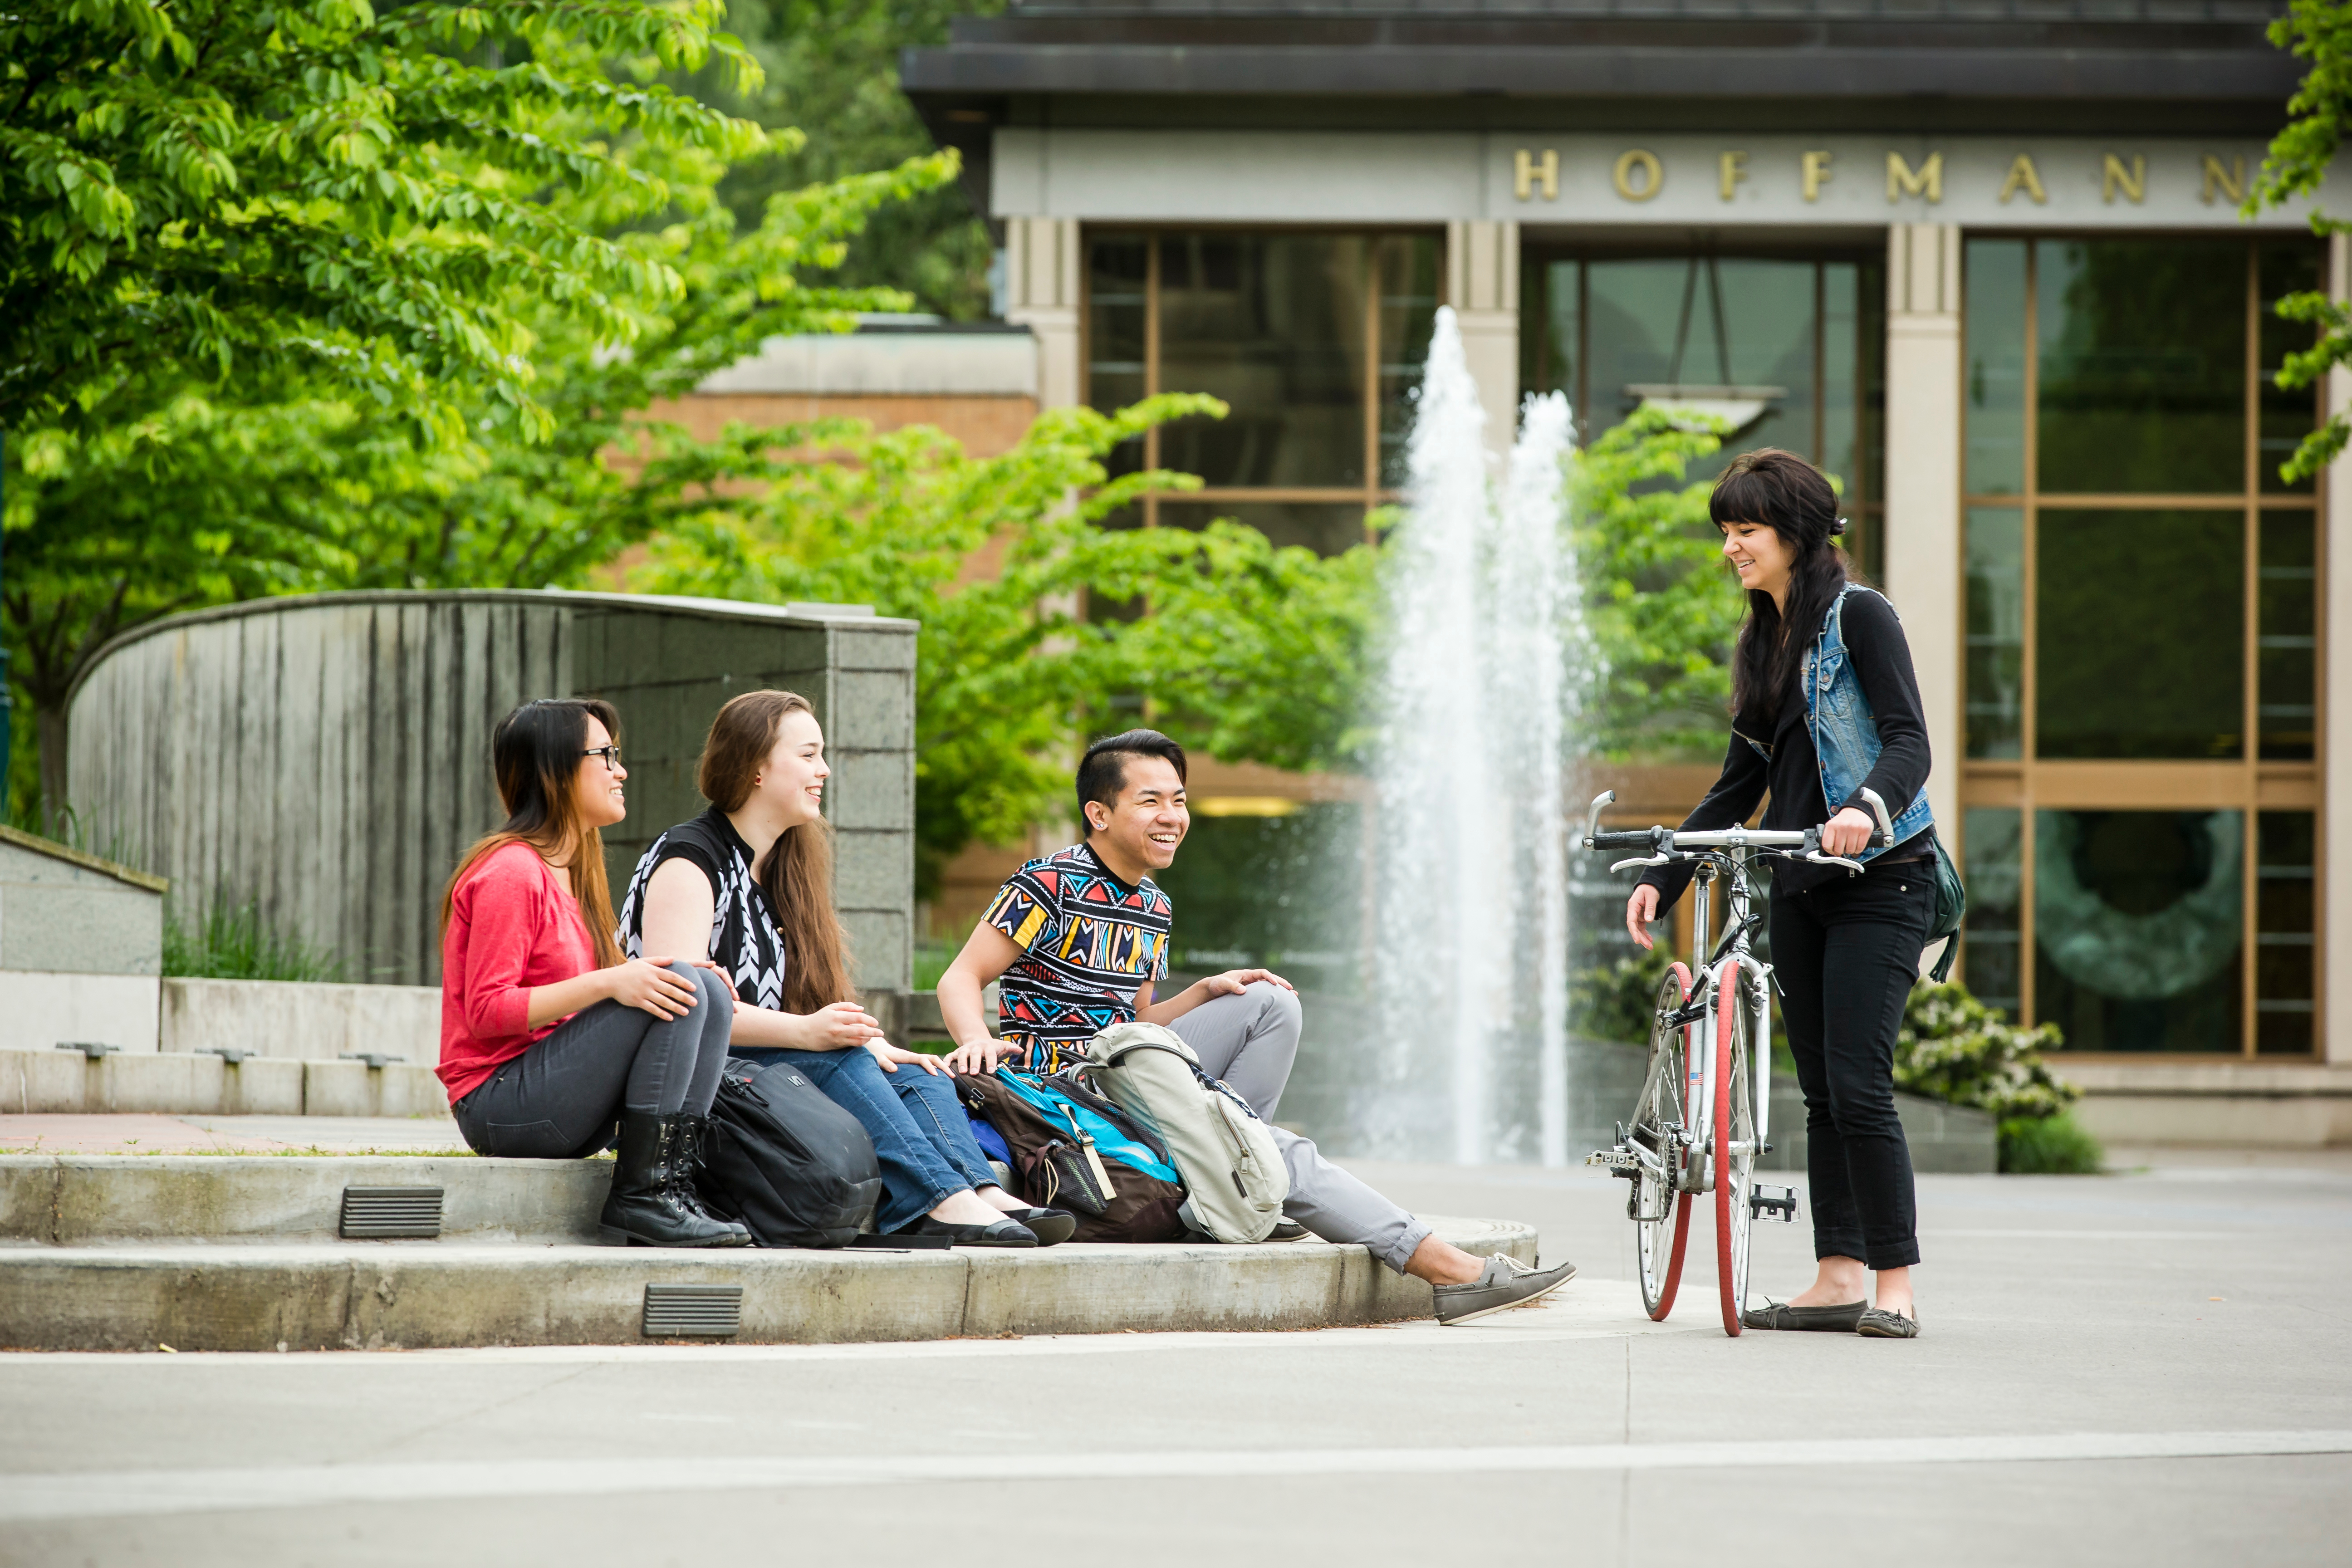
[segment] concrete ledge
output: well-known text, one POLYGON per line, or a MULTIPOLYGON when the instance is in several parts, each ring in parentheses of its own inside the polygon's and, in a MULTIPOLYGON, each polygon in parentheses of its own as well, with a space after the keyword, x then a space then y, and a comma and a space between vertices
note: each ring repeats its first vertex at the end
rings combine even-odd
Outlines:
MULTIPOLYGON (((640 1342, 646 1283, 738 1284, 744 1288, 739 1343, 898 1341, 1014 1333, 1282 1330, 1392 1321, 1428 1312, 1427 1287, 1388 1275, 1362 1248, 1309 1242, 1251 1247, 1067 1246, 1034 1252, 697 1251, 483 1243, 375 1243, 0 1249, 0 1348, 25 1350, 328 1350, 640 1342)), ((1474 1252, 1535 1257, 1534 1229, 1506 1222, 1431 1219, 1442 1233, 1474 1252)))
POLYGON ((68 1247, 116 1241, 326 1242, 338 1239, 344 1186, 437 1186, 443 1189, 443 1235, 455 1238, 553 1243, 592 1241, 611 1174, 610 1162, 415 1157, 0 1155, 0 1241, 68 1247))
POLYGON ((335 1060, 344 1054, 366 1052, 404 1057, 408 1067, 429 1068, 438 1064, 442 998, 439 987, 320 983, 173 978, 161 981, 158 1041, 162 1051, 191 1053, 223 1047, 273 1058, 335 1060))
POLYGON ((430 1068, 396 1063, 373 1068, 363 1062, 247 1057, 236 1065, 216 1055, 164 1052, 107 1055, 94 1061, 77 1053, 50 1050, 0 1050, 0 1111, 21 1114, 137 1113, 198 1115, 448 1116, 446 1090, 430 1068))
POLYGON ((2103 1141, 2125 1144, 2157 1143, 2311 1148, 2352 1143, 2352 1068, 2258 1061, 2067 1061, 2062 1056, 2052 1060, 2059 1074, 2085 1091, 2074 1114, 2084 1126, 2103 1141))

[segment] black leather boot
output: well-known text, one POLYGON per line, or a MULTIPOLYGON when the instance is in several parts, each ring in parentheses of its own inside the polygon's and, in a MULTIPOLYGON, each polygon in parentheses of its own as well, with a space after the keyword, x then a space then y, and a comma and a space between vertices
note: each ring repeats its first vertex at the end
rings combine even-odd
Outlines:
POLYGON ((684 1119, 624 1110, 621 1116, 619 1147, 611 1188, 601 1215, 601 1233, 608 1244, 688 1247, 735 1245, 735 1229, 704 1213, 698 1205, 681 1200, 674 1170, 680 1156, 684 1119))
POLYGON ((751 1246, 754 1241, 747 1226, 712 1212, 704 1200, 698 1185, 706 1163, 710 1123, 708 1117, 687 1114, 677 1118, 681 1125, 679 1154, 670 1163, 678 1195, 693 1211, 715 1222, 729 1226, 738 1239, 721 1245, 751 1246))

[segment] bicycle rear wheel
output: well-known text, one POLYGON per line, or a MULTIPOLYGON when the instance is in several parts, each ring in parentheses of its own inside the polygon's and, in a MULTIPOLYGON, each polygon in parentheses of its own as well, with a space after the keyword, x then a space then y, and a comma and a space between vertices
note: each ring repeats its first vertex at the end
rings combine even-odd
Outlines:
MULTIPOLYGON (((1636 1226, 1640 1280, 1645 1308, 1653 1320, 1664 1321, 1674 1305, 1687 1240, 1691 1197, 1680 1190, 1679 1174, 1684 1149, 1678 1135, 1685 1124, 1684 1099, 1688 1026, 1666 1027, 1654 1024, 1647 1074, 1627 1137, 1641 1153, 1657 1161, 1656 1171, 1646 1164, 1633 1181, 1627 1208, 1636 1226)), ((1680 1007, 1688 997, 1692 978, 1686 966, 1677 961, 1659 985, 1655 1003, 1661 1011, 1680 1007)))
POLYGON ((1743 972, 1731 967, 1717 993, 1713 1153, 1718 1271, 1724 1327, 1727 1335, 1739 1336, 1748 1281, 1752 1210, 1750 1200, 1756 1142, 1749 1010, 1740 1005, 1747 982, 1743 972))

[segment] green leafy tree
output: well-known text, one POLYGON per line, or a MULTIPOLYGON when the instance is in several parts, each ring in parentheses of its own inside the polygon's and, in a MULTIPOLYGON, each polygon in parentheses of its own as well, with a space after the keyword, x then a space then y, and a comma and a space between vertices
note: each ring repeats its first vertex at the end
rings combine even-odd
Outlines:
POLYGON ((716 194, 729 170, 795 143, 667 88, 657 79, 702 67, 756 89, 758 64, 717 26, 718 5, 554 0, 480 12, 428 2, 377 16, 363 2, 277 8, 91 4, 56 20, 0 20, 0 219, 12 239, 0 263, 0 420, 8 423, 5 605, 17 686, 36 717, 42 797, 61 801, 66 694, 105 641, 144 619, 227 598, 336 586, 533 586, 572 582, 639 536, 648 511, 615 447, 649 451, 683 438, 640 416, 774 333, 845 328, 855 310, 903 305, 890 291, 803 288, 799 272, 837 266, 868 214, 952 179, 948 156, 774 196, 748 226, 716 194))
POLYGON ((652 558, 632 584, 650 591, 753 600, 854 602, 920 621, 917 700, 919 887, 933 889, 942 863, 969 842, 1010 842, 1066 807, 1072 750, 1111 720, 1115 698, 1140 698, 1164 724, 1214 753, 1307 765, 1344 737, 1370 606, 1372 567, 1368 548, 1327 561, 1227 521, 1200 531, 1108 529, 1100 523, 1147 490, 1189 491, 1198 479, 1160 471, 1108 478, 1102 460, 1118 444, 1168 418, 1224 412, 1214 399, 1170 394, 1112 415, 1075 407, 1046 410, 1011 452, 975 459, 938 431, 915 427, 880 435, 851 420, 730 433, 728 440, 663 457, 647 467, 645 493, 666 498, 652 558), (1134 619, 1088 618, 1087 598, 1148 602, 1155 613, 1134 619))
MULTIPOLYGON (((696 84, 711 100, 770 127, 798 126, 804 139, 772 161, 738 165, 721 185, 721 195, 749 220, 775 194, 928 155, 932 140, 898 85, 900 51, 946 42, 951 18, 1000 13, 1004 0, 738 0, 730 15, 747 47, 765 68, 761 88, 738 95, 708 69, 696 84)), ((869 241, 855 248, 829 280, 845 287, 888 287, 907 291, 919 309, 962 321, 988 314, 992 242, 967 190, 942 186, 875 214, 869 241)))
MULTIPOLYGON (((2289 121, 2274 137, 2242 211, 2249 218, 2298 198, 2316 199, 2348 124, 2352 126, 2352 5, 2345 0, 2291 0, 2287 14, 2270 24, 2270 41, 2308 62, 2309 68, 2287 107, 2289 121)), ((2322 290, 2290 295, 2276 306, 2280 318, 2315 325, 2318 335, 2315 346, 2288 356, 2277 378, 2282 387, 2311 386, 2336 365, 2352 363, 2352 301, 2336 301, 2322 290)), ((2352 425, 2338 412, 2305 438, 2280 472, 2290 483, 2310 478, 2341 453, 2352 433, 2352 425)), ((2310 222, 2315 235, 2352 232, 2352 221, 2331 217, 2315 208, 2310 222)))
POLYGON ((1687 754, 1718 755, 1724 741, 1730 653, 1747 603, 1721 563, 1719 535, 1708 518, 1708 483, 1682 484, 1688 467, 1720 449, 1719 436, 1681 428, 1661 411, 1645 407, 1575 454, 1569 482, 1588 620, 1601 670, 1586 708, 1592 755, 1612 761, 1687 754))

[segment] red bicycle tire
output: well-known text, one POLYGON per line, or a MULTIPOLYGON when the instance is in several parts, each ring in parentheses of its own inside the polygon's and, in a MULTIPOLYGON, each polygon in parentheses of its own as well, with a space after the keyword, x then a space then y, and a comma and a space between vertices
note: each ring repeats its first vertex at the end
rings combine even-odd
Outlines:
MULTIPOLYGON (((1742 1331, 1738 1303, 1735 1300, 1732 1247, 1733 1217, 1729 1144, 1732 1068, 1731 1056, 1737 1026, 1738 985, 1719 987, 1715 1048, 1713 1129, 1712 1139, 1718 1280, 1724 1327, 1727 1336, 1738 1337, 1742 1331)), ((1737 1199, 1744 1203, 1747 1195, 1741 1193, 1737 1199)))
MULTIPOLYGON (((1656 1309, 1650 1313, 1653 1321, 1664 1321, 1675 1303, 1686 1249, 1690 1225, 1691 1195, 1686 1192, 1678 1194, 1666 1275, 1656 1309)), ((1670 966, 1678 984, 1681 997, 1686 1002, 1693 989, 1693 978, 1688 967, 1678 960, 1670 966)), ((1677 1096, 1678 1103, 1686 1090, 1687 1065, 1693 1026, 1685 1025, 1685 1085, 1677 1096)))

